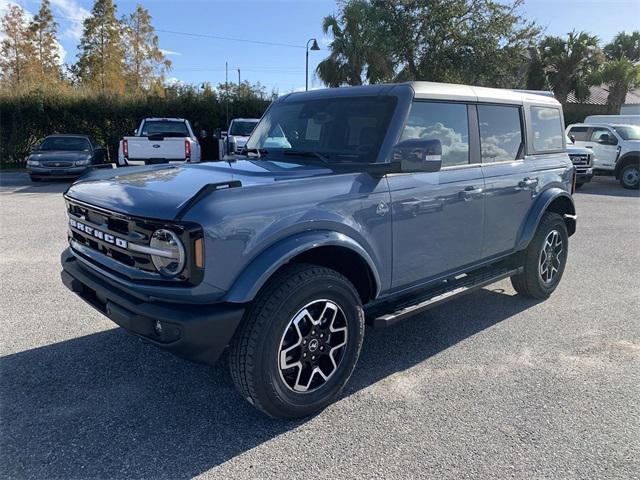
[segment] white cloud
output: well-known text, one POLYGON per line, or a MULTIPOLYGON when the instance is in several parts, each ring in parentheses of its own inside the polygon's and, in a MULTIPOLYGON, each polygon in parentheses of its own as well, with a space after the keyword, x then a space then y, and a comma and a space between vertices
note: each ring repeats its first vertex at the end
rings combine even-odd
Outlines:
POLYGON ((61 37, 77 40, 81 38, 83 30, 83 22, 91 14, 88 10, 78 4, 76 0, 51 0, 51 4, 60 14, 56 16, 63 18, 67 21, 67 26, 61 33, 61 37))
POLYGON ((180 52, 170 50, 161 48, 160 51, 163 55, 168 56, 182 56, 182 53, 180 52))
POLYGON ((184 85, 184 82, 178 78, 176 77, 169 77, 165 79, 165 85, 170 86, 179 86, 184 85))

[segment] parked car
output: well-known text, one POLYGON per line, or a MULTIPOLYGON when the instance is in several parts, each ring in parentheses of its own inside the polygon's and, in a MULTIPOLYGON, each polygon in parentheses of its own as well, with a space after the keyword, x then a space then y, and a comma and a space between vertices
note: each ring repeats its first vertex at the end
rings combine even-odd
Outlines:
POLYGON ((260 119, 248 118, 236 118, 231 121, 226 137, 226 153, 231 154, 241 151, 260 119))
POLYGON ((374 327, 388 326, 472 290, 509 277, 516 291, 525 296, 544 300, 557 288, 567 261, 569 236, 576 231, 576 214, 571 192, 576 172, 566 152, 561 104, 551 97, 514 91, 445 84, 419 82, 342 88, 295 93, 281 97, 270 106, 244 149, 246 158, 221 164, 167 165, 111 175, 96 174, 71 186, 66 195, 70 245, 62 254, 62 280, 66 286, 120 326, 162 348, 191 359, 211 363, 228 347, 232 379, 243 397, 267 415, 288 418, 306 416, 328 405, 345 386, 355 367, 363 341, 365 319, 374 327))
POLYGON ((624 188, 635 189, 640 188, 640 127, 631 125, 611 124, 593 124, 582 123, 570 125, 566 128, 566 132, 576 146, 590 149, 595 156, 593 166, 595 175, 614 175, 624 188))
POLYGON ((593 170, 593 153, 591 149, 576 147, 571 139, 567 136, 566 140, 567 148, 567 152, 576 170, 576 189, 581 188, 585 183, 589 183, 592 179, 594 175, 593 170))
POLYGON ((49 135, 41 142, 33 147, 31 153, 27 159, 27 171, 32 181, 36 182, 48 178, 75 178, 80 176, 90 169, 97 168, 112 168, 111 164, 106 162, 104 149, 93 140, 90 136, 77 134, 67 134, 63 135, 49 135))
POLYGON ((126 137, 121 140, 119 145, 118 162, 119 166, 123 166, 139 164, 150 164, 167 163, 174 161, 197 163, 201 161, 201 148, 197 138, 188 120, 177 118, 147 118, 142 120, 139 127, 135 132, 134 136, 126 137))

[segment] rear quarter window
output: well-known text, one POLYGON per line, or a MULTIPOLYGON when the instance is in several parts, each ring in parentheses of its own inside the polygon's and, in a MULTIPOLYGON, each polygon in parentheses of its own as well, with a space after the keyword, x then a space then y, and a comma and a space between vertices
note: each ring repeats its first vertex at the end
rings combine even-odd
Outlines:
POLYGON ((550 152, 562 150, 564 146, 563 141, 564 131, 559 108, 531 106, 531 128, 532 132, 533 148, 536 153, 550 152))

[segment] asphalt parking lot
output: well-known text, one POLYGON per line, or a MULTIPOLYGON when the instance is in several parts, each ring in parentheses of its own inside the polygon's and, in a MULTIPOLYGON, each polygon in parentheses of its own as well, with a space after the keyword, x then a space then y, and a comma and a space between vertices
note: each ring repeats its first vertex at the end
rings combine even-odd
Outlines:
POLYGON ((66 243, 66 224, 62 195, 68 183, 30 184, 25 174, 4 173, 0 190, 0 477, 5 478, 324 478, 640 478, 640 199, 637 192, 625 191, 613 179, 599 178, 575 195, 579 218, 577 234, 571 238, 569 262, 561 285, 549 301, 538 303, 518 297, 507 280, 385 330, 367 330, 361 360, 342 398, 317 416, 304 421, 288 422, 267 419, 241 400, 220 366, 211 368, 185 362, 129 336, 66 290, 59 280, 59 255, 66 243))

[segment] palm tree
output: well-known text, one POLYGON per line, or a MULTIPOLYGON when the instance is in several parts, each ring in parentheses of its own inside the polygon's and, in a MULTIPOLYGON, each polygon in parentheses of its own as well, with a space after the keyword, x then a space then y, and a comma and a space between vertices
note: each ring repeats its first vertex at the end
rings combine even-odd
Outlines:
POLYGON ((340 16, 330 15, 323 19, 323 33, 332 35, 333 40, 330 46, 331 52, 329 56, 319 64, 316 70, 319 78, 327 85, 331 87, 337 87, 341 85, 362 85, 364 80, 370 83, 377 83, 393 77, 393 63, 378 35, 373 21, 368 3, 364 1, 353 1, 345 5, 340 16))
POLYGON ((578 33, 574 31, 569 33, 566 40, 559 37, 545 37, 540 44, 540 57, 543 64, 547 79, 556 97, 561 103, 565 104, 569 93, 573 91, 578 100, 586 99, 589 95, 589 87, 596 83, 595 73, 603 59, 602 53, 598 47, 599 38, 583 32, 578 33))
POLYGON ((604 47, 604 52, 608 60, 598 73, 597 79, 608 86, 607 104, 609 113, 618 114, 625 100, 627 94, 630 90, 640 87, 640 38, 640 32, 636 31, 630 34, 623 32, 619 33, 609 44, 604 47))

